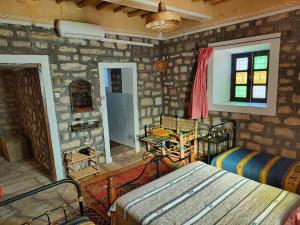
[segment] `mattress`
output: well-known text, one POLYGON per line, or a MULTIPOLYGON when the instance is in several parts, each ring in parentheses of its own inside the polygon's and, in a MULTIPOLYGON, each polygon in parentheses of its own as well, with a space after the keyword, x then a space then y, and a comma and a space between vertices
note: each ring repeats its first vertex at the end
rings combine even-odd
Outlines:
POLYGON ((256 182, 251 180, 206 164, 201 162, 196 162, 188 165, 128 193, 118 198, 111 208, 112 221, 112 225, 136 225, 141 224, 146 225, 203 224, 208 225, 212 224, 225 225, 257 224, 274 225, 281 224, 286 218, 300 203, 300 196, 280 189, 256 182))
POLYGON ((248 178, 257 181, 261 183, 266 184, 300 194, 300 161, 290 159, 261 152, 255 151, 243 147, 239 147, 223 153, 219 155, 213 159, 211 164, 216 167, 248 178))

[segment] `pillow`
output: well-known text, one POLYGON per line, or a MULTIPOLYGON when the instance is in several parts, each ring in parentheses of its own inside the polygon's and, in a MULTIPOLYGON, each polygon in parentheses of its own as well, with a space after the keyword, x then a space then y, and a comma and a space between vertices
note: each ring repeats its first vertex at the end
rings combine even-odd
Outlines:
POLYGON ((300 225, 300 206, 299 204, 298 208, 295 209, 288 217, 284 224, 285 225, 300 225))

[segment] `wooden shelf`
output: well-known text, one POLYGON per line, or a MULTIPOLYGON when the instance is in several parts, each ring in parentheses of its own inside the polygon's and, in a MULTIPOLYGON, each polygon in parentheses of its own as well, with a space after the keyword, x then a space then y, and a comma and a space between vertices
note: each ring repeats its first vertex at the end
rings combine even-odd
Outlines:
POLYGON ((66 161, 67 159, 68 163, 76 163, 90 159, 95 158, 97 155, 94 153, 89 154, 91 155, 80 154, 82 153, 78 153, 76 154, 71 155, 73 156, 67 157, 66 156, 66 161))
POLYGON ((75 124, 70 125, 70 128, 72 132, 80 131, 88 129, 94 129, 99 127, 99 122, 97 121, 91 121, 87 122, 75 124))
POLYGON ((83 147, 75 149, 65 152, 65 160, 67 171, 67 175, 72 178, 75 179, 80 179, 87 176, 92 175, 98 172, 99 172, 99 161, 97 153, 95 148, 90 146, 86 146, 88 147, 83 147), (86 153, 88 154, 83 154, 86 153))
POLYGON ((99 172, 99 170, 91 166, 86 168, 85 168, 81 170, 75 171, 77 172, 71 171, 70 170, 69 176, 75 179, 80 179, 87 176, 92 175, 99 172))

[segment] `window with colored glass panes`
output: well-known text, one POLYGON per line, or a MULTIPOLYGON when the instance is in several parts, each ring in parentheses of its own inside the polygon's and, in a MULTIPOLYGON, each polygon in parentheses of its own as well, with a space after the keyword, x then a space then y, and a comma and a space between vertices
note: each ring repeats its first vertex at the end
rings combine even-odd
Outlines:
POLYGON ((231 101, 252 102, 266 102, 267 98, 268 77, 269 63, 269 51, 259 51, 261 52, 256 52, 237 54, 232 54, 232 74, 231 97, 231 101))

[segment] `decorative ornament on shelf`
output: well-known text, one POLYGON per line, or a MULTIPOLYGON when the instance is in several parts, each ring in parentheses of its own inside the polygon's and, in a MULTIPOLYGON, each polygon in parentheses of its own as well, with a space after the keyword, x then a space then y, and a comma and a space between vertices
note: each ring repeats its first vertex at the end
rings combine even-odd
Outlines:
POLYGON ((161 32, 167 32, 176 29, 181 23, 181 19, 180 15, 174 12, 168 11, 167 12, 165 2, 161 1, 160 2, 158 8, 158 12, 149 14, 146 18, 146 22, 145 27, 154 31, 161 32))
POLYGON ((163 73, 166 71, 167 67, 167 61, 162 59, 158 59, 155 63, 154 66, 156 71, 163 73))

